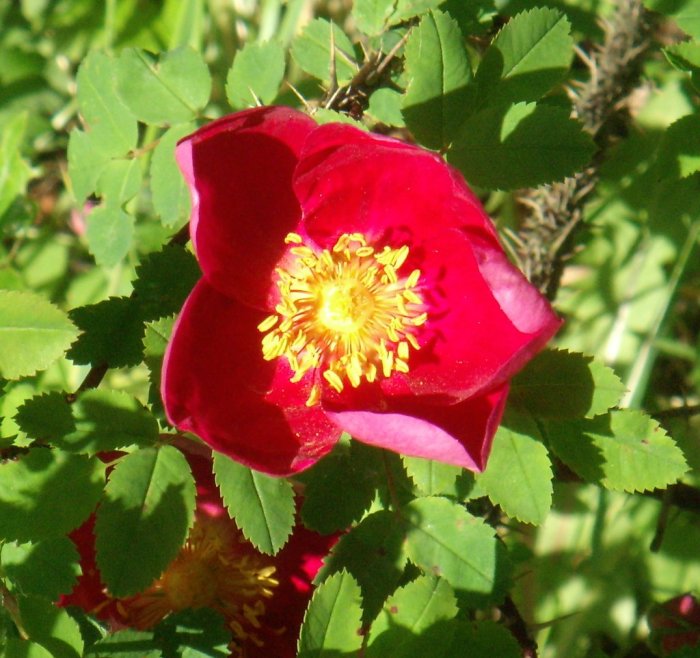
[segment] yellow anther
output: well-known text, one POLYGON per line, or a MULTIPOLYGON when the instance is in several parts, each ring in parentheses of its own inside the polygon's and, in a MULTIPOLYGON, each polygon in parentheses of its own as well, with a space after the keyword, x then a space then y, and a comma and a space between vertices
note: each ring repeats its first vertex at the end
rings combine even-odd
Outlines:
POLYGON ((270 329, 276 325, 280 317, 276 315, 270 315, 261 322, 257 327, 260 332, 266 332, 270 329))
MULTIPOLYGON (((299 234, 290 234, 285 241, 293 246, 290 251, 296 258, 289 268, 277 270, 280 300, 275 309, 276 313, 264 319, 257 328, 265 334, 262 340, 262 352, 266 361, 285 356, 292 372, 290 382, 299 383, 310 371, 315 379, 317 374, 336 392, 342 392, 347 384, 356 388, 364 382, 374 383, 380 374, 389 378, 394 372, 408 373, 411 349, 419 349, 418 328, 427 322, 426 306, 419 287, 420 271, 414 269, 408 277, 402 277, 399 270, 409 257, 409 246, 377 248, 369 244, 362 233, 340 235, 331 248, 316 251, 305 245, 299 234)), ((312 406, 319 403, 322 395, 322 385, 316 378, 305 404, 312 406)))
POLYGON ((338 374, 332 370, 327 370, 323 372, 323 376, 332 388, 338 392, 342 391, 344 387, 342 380, 338 374))

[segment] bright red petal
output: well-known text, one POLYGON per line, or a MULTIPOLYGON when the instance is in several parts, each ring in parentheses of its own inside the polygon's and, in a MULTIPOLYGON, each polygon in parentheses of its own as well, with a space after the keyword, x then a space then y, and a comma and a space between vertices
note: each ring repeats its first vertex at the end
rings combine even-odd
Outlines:
POLYGON ((330 450, 338 439, 340 432, 319 407, 307 407, 308 387, 305 383, 291 384, 286 360, 264 361, 261 350, 261 336, 256 327, 266 315, 221 294, 202 278, 188 298, 176 324, 163 365, 162 395, 169 420, 180 429, 193 432, 213 448, 257 470, 276 475, 287 475, 307 468, 330 450), (277 399, 285 402, 283 407, 276 405, 277 399))
POLYGON ((304 223, 310 236, 324 246, 330 246, 341 233, 363 232, 371 241, 387 240, 387 234, 410 241, 412 236, 423 236, 448 227, 471 227, 490 236, 495 236, 492 224, 474 195, 465 184, 461 176, 445 163, 438 155, 390 138, 369 134, 347 125, 328 124, 319 128, 307 139, 295 177, 294 188, 304 212, 304 223))
POLYGON ((545 300, 507 260, 499 245, 491 240, 478 238, 459 230, 448 230, 429 238, 415 254, 424 277, 423 297, 428 301, 428 320, 419 339, 422 349, 410 355, 410 372, 405 375, 395 375, 381 383, 387 395, 443 395, 447 401, 463 400, 505 382, 552 337, 561 324, 545 300))
POLYGON ((239 112, 209 124, 180 142, 177 148, 176 157, 192 195, 191 235, 205 278, 219 291, 257 307, 265 307, 273 268, 285 246, 283 237, 297 226, 300 218, 299 205, 292 190, 292 176, 302 145, 317 124, 307 116, 290 108, 266 107, 239 112))
POLYGON ((328 415, 341 427, 359 441, 407 455, 421 457, 459 466, 474 471, 481 471, 485 467, 495 433, 502 416, 508 392, 508 384, 488 393, 453 405, 430 404, 429 400, 417 398, 396 398, 385 400, 383 411, 361 410, 328 411, 328 415))

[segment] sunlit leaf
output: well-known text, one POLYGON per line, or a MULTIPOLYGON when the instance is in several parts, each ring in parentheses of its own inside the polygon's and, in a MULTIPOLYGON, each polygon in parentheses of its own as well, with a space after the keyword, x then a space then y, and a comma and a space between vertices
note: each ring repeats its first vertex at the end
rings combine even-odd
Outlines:
POLYGON ((299 35, 293 40, 291 52, 293 58, 302 69, 309 74, 323 81, 331 82, 331 53, 334 53, 335 72, 339 85, 348 83, 357 70, 357 66, 352 45, 349 39, 339 27, 324 19, 318 18, 309 23, 299 35), (331 42, 331 30, 333 37, 331 42), (333 42, 334 48, 330 48, 333 42))
POLYGON ((419 24, 411 33, 405 47, 405 64, 409 82, 402 104, 402 112, 407 126, 422 145, 435 149, 446 148, 455 136, 464 117, 464 108, 467 101, 467 85, 471 78, 471 71, 461 33, 456 22, 446 13, 435 11, 425 15, 419 24))
POLYGON ((233 65, 228 74, 226 86, 227 98, 233 107, 239 109, 256 106, 259 102, 265 105, 270 104, 276 97, 283 79, 285 68, 285 58, 284 51, 281 45, 274 41, 262 42, 248 42, 235 56, 233 65))
POLYGON ((536 424, 532 421, 521 419, 517 429, 502 425, 497 431, 491 453, 485 471, 477 476, 477 483, 488 495, 494 504, 500 505, 505 513, 521 521, 538 525, 544 521, 552 504, 552 469, 547 449, 537 438, 539 434, 536 424))
POLYGON ((31 292, 4 290, 0 290, 0 343, 3 347, 0 351, 0 376, 10 380, 34 374, 36 371, 44 369, 63 354, 77 336, 78 331, 65 313, 39 295, 31 292))
POLYGON ((291 484, 283 478, 275 478, 256 471, 242 465, 219 453, 214 453, 214 473, 223 499, 230 514, 247 539, 263 553, 274 555, 285 544, 293 528, 295 511, 294 494, 291 484))
POLYGON ((301 629, 298 648, 298 658, 331 658, 340 654, 358 650, 362 644, 360 590, 359 586, 349 574, 344 571, 333 575, 317 588, 307 609, 301 629))
POLYGON ((208 101, 211 87, 211 77, 207 67, 200 55, 188 47, 183 47, 163 54, 157 59, 149 53, 135 49, 124 49, 117 60, 117 89, 120 97, 138 119, 145 122, 158 125, 187 122, 195 118, 208 101))

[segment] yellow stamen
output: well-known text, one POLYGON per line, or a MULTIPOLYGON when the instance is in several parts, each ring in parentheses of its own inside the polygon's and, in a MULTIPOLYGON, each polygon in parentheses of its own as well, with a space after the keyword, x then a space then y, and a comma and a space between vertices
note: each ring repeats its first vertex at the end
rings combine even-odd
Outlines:
MULTIPOLYGON (((364 381, 375 382, 379 373, 388 378, 395 372, 409 372, 410 349, 419 350, 418 333, 428 317, 420 285, 421 270, 414 269, 406 278, 399 271, 411 254, 408 246, 375 248, 362 233, 341 234, 330 249, 315 251, 305 244, 299 234, 289 234, 285 240, 296 259, 288 269, 277 269, 280 300, 275 309, 276 313, 263 320, 257 328, 265 335, 262 340, 263 357, 267 360, 285 356, 293 373, 290 381, 299 383, 309 371, 316 370, 333 390, 341 393, 346 384, 356 388, 364 381)), ((317 380, 312 386, 306 405, 313 406, 321 401, 321 388, 317 380)))

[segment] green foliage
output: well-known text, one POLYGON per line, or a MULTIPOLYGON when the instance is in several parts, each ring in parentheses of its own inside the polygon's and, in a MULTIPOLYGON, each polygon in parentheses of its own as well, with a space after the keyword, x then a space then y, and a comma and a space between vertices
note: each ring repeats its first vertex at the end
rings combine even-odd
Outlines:
POLYGON ((399 589, 387 599, 382 611, 372 625, 368 645, 367 658, 380 658, 387 655, 407 657, 411 655, 412 644, 415 638, 436 622, 453 619, 458 613, 457 601, 452 589, 446 580, 434 576, 424 575, 399 589))
POLYGON ((30 638, 48 650, 54 658, 80 658, 83 654, 83 641, 78 624, 65 610, 57 608, 50 602, 45 599, 37 597, 20 598, 19 607, 25 629, 30 638))
POLYGON ((471 70, 461 33, 456 22, 446 13, 435 11, 427 14, 411 33, 405 48, 405 67, 410 80, 402 104, 402 113, 407 126, 422 144, 432 149, 444 149, 450 144, 462 122, 468 93, 467 86, 471 78, 471 70))
POLYGON ((190 195, 186 184, 177 166, 174 154, 177 141, 194 131, 195 126, 190 123, 169 128, 161 137, 159 142, 154 151, 150 166, 152 200, 154 208, 162 223, 167 227, 177 227, 183 224, 189 216, 190 210, 190 195))
POLYGON ((343 571, 332 576, 316 589, 306 612, 302 626, 299 641, 298 658, 329 658, 338 657, 358 650, 362 644, 361 625, 360 588, 351 576, 343 571))
POLYGON ((214 473, 223 499, 230 514, 247 539, 261 552, 274 555, 283 547, 293 529, 295 512, 294 492, 290 483, 284 479, 274 478, 244 466, 217 452, 214 457, 214 473))
POLYGON ((129 630, 119 630, 108 635, 91 646, 86 655, 90 658, 112 658, 115 654, 121 658, 162 658, 163 654, 160 647, 154 639, 152 632, 129 630))
POLYGON ((657 156, 656 167, 660 176, 667 178, 685 178, 694 174, 700 170, 700 117, 693 115, 689 115, 678 120, 666 130, 661 140, 657 156))
POLYGON ((134 116, 141 121, 156 125, 185 123, 195 118, 208 101, 211 88, 211 78, 208 68, 199 54, 187 47, 182 47, 156 57, 145 51, 134 49, 124 49, 117 60, 116 75, 116 82, 119 95, 134 116))
POLYGON ((77 336, 77 331, 64 312, 40 296, 30 292, 5 290, 0 290, 0 337, 3 347, 0 357, 0 376, 6 379, 18 379, 46 368, 64 353, 77 336))
POLYGON ((99 508, 95 527, 97 563, 104 581, 114 596, 125 596, 136 593, 150 584, 176 555, 183 543, 193 522, 195 502, 195 489, 189 465, 181 452, 169 445, 158 448, 146 448, 128 455, 121 459, 112 470, 99 508))
POLYGON ((0 464, 0 538, 22 542, 41 540, 61 536, 79 526, 95 508, 101 494, 104 482, 104 466, 98 459, 37 447, 18 459, 0 464))
POLYGON ((51 601, 56 600, 62 594, 70 593, 80 573, 79 556, 74 544, 67 537, 53 537, 41 541, 20 543, 7 541, 0 550, 0 562, 3 571, 23 595, 32 595, 44 597, 51 601))
POLYGON ((456 480, 463 470, 458 467, 430 460, 405 456, 401 456, 408 475, 413 481, 418 491, 423 495, 428 496, 451 493, 454 489, 456 480))
POLYGON ((489 188, 506 190, 537 185, 563 179, 581 169, 590 159, 595 149, 592 141, 577 122, 569 117, 569 111, 558 107, 528 103, 518 103, 510 106, 493 106, 478 112, 462 123, 459 133, 447 154, 447 160, 461 170, 467 179, 477 185, 489 188))
POLYGON ((323 534, 327 534, 345 529, 362 517, 374 499, 382 469, 377 452, 357 442, 340 442, 333 452, 302 476, 306 485, 301 515, 304 522, 307 526, 323 534))
POLYGON ((477 477, 477 483, 486 493, 494 504, 500 505, 505 513, 521 521, 537 525, 544 521, 552 505, 552 469, 547 450, 538 440, 539 432, 536 423, 527 419, 519 419, 519 422, 508 421, 497 430, 491 455, 485 471, 477 477))
POLYGON ((324 82, 331 82, 333 67, 338 83, 345 84, 350 81, 357 70, 352 44, 346 35, 335 25, 323 19, 315 19, 308 24, 292 43, 291 55, 302 70, 324 82))
POLYGON ((284 76, 285 66, 285 54, 281 45, 273 41, 263 43, 250 43, 245 45, 236 56, 233 65, 228 74, 226 88, 228 100, 234 108, 240 109, 254 106, 259 103, 264 104, 271 104, 276 97, 284 76))
POLYGON ((143 446, 152 445, 157 440, 159 430, 156 420, 136 399, 124 393, 106 390, 91 390, 83 392, 71 404, 60 394, 53 393, 33 398, 21 405, 16 418, 17 425, 30 437, 44 440, 65 451, 90 454, 112 451, 134 445, 143 446))
POLYGON ((163 655, 182 656, 182 658, 223 658, 230 655, 229 648, 232 639, 231 632, 220 615, 211 610, 202 608, 182 611, 170 616, 156 628, 155 638, 164 649, 163 655))
POLYGON ((502 598, 509 570, 504 551, 499 549, 493 529, 471 515, 460 505, 440 497, 416 498, 402 510, 405 526, 407 551, 411 560, 426 572, 443 577, 461 594, 461 599, 471 607, 480 607, 489 602, 496 603, 502 598), (465 546, 471 547, 467 553, 461 548, 465 546))
POLYGON ((566 76, 573 53, 573 41, 570 35, 570 23, 558 9, 536 8, 517 15, 502 28, 484 55, 477 72, 475 82, 478 89, 478 104, 491 106, 537 100, 566 76))
POLYGON ((368 515, 358 524, 340 537, 325 562, 319 578, 325 578, 328 574, 343 570, 347 571, 359 583, 362 593, 364 619, 373 619, 383 605, 386 598, 395 589, 404 573, 407 562, 407 555, 404 547, 405 531, 401 518, 390 510, 379 510, 368 515))
POLYGON ((26 186, 32 175, 31 169, 27 163, 22 157, 21 150, 21 144, 25 133, 28 116, 26 112, 21 112, 4 121, 0 121, 0 220, 17 197, 24 193, 26 186))
POLYGON ((688 467, 682 452, 656 421, 641 412, 621 409, 589 421, 577 421, 547 424, 547 433, 552 448, 567 465, 588 481, 599 483, 612 490, 633 492, 665 487, 673 483, 686 473, 688 467))
POLYGON ((619 403, 625 391, 625 386, 612 370, 590 356, 561 350, 546 350, 533 359, 523 371, 513 379, 509 398, 513 404, 541 418, 563 419, 568 418, 592 418, 605 412, 619 403))

